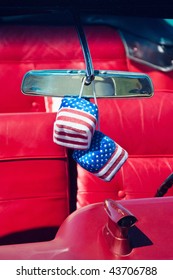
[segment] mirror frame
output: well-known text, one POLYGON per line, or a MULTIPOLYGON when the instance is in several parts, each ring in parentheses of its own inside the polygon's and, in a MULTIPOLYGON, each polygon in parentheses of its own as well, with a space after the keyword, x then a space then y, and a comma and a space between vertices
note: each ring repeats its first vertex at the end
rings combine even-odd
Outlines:
MULTIPOLYGON (((62 70, 55 69, 53 70, 32 70, 27 72, 24 76, 22 81, 21 90, 23 94, 28 95, 34 95, 55 97, 72 96, 78 96, 81 88, 83 79, 86 77, 86 72, 83 70, 62 70), (58 81, 59 77, 62 80, 60 85, 58 81), (68 87, 73 84, 72 88, 68 87)), ((148 75, 141 73, 107 70, 94 70, 95 84, 96 97, 101 98, 107 97, 112 98, 135 97, 151 97, 154 92, 152 81, 148 75), (117 94, 118 89, 124 90, 123 87, 127 84, 127 80, 130 84, 134 79, 134 86, 138 83, 139 85, 142 78, 145 83, 146 88, 148 89, 148 93, 141 89, 135 88, 131 88, 131 90, 134 89, 134 91, 123 94, 117 94), (111 94, 107 94, 108 89, 111 94), (117 90, 117 83, 121 83, 119 84, 117 90), (96 93, 99 92, 99 94, 96 93)), ((93 98, 93 93, 92 86, 87 84, 84 88, 82 96, 88 98, 93 98)))

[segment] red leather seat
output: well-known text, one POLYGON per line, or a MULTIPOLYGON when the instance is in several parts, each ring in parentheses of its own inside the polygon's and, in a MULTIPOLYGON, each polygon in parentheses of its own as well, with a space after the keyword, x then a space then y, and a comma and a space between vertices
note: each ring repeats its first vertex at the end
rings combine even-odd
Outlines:
POLYGON ((70 69, 77 58, 78 60, 76 67, 80 67, 80 60, 82 53, 79 42, 74 35, 75 31, 69 33, 69 37, 66 38, 67 30, 56 27, 33 26, 17 25, 1 25, 0 32, 0 61, 2 70, 0 75, 1 89, 0 116, 0 180, 1 184, 0 195, 0 218, 1 222, 0 235, 0 244, 47 240, 54 237, 58 228, 70 212, 69 199, 69 180, 68 157, 66 149, 53 143, 52 137, 55 114, 46 112, 44 97, 24 96, 21 92, 21 86, 23 75, 28 71, 33 69, 58 68, 64 68, 67 64, 70 69), (75 41, 78 46, 75 53, 71 46, 75 41), (63 55, 65 44, 67 47, 67 52, 68 56, 63 55), (66 35, 63 41, 63 34, 66 35))
POLYGON ((0 234, 0 244, 17 243, 46 240, 52 239, 55 235, 60 225, 69 214, 69 181, 68 158, 66 150, 64 148, 53 143, 52 138, 52 124, 55 117, 55 113, 24 113, 18 114, 15 113, 11 114, 0 114, 0 180, 1 184, 0 193, 0 217, 1 221, 0 234))
MULTIPOLYGON (((144 98, 139 99, 135 98, 127 99, 115 99, 99 100, 100 118, 101 130, 113 139, 128 151, 129 157, 126 162, 116 175, 112 181, 108 182, 102 181, 78 166, 78 207, 94 202, 103 201, 107 198, 118 199, 124 199, 146 197, 152 197, 156 194, 157 189, 167 177, 172 173, 173 167, 173 145, 172 147, 173 135, 171 128, 173 125, 172 111, 173 103, 173 92, 162 92, 157 91, 153 97, 148 99, 144 98)), ((173 195, 173 191, 171 188, 166 195, 173 195)))
POLYGON ((26 31, 24 27, 20 26, 5 25, 1 25, 0 32, 0 61, 1 71, 0 76, 1 92, 0 113, 15 112, 44 112, 45 108, 44 97, 37 98, 33 96, 25 96, 21 94, 21 83, 23 76, 25 72, 34 67, 35 69, 36 55, 34 60, 32 54, 32 46, 34 42, 30 38, 32 33, 31 30, 26 31))

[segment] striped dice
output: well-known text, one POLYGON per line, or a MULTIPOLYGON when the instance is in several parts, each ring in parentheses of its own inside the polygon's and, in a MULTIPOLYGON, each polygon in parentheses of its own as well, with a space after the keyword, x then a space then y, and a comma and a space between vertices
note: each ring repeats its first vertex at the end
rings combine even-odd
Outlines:
POLYGON ((74 149, 85 150, 89 148, 91 143, 92 138, 94 134, 96 126, 98 119, 98 108, 96 104, 92 103, 85 99, 77 97, 63 97, 60 107, 57 114, 56 121, 54 122, 53 137, 53 141, 58 144, 66 147, 74 149))

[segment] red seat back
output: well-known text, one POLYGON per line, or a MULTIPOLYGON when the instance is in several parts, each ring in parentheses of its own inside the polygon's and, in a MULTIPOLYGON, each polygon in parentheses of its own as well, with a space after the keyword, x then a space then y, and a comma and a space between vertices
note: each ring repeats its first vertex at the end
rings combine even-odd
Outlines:
POLYGON ((68 159, 66 151, 64 148, 53 143, 52 138, 52 124, 56 115, 52 113, 35 113, 31 114, 25 113, 20 114, 1 114, 0 119, 0 181, 1 185, 0 192, 0 218, 1 222, 0 233, 0 244, 8 243, 9 240, 14 243, 18 242, 42 240, 53 238, 58 228, 64 220, 69 215, 69 180, 68 159))

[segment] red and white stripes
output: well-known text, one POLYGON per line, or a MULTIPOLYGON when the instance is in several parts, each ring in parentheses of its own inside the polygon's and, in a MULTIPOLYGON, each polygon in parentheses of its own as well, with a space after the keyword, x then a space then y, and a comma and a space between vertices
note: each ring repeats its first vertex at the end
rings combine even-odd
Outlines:
POLYGON ((77 108, 72 108, 66 107, 68 108, 61 108, 58 113, 57 116, 54 126, 53 141, 58 144, 69 148, 78 149, 86 149, 90 147, 91 140, 95 130, 97 120, 94 116, 84 111, 76 109, 77 108))
POLYGON ((106 163, 99 171, 99 172, 93 174, 103 180, 108 181, 110 181, 118 171, 124 163, 128 157, 128 153, 120 146, 116 143, 116 148, 114 152, 110 158, 106 163))

